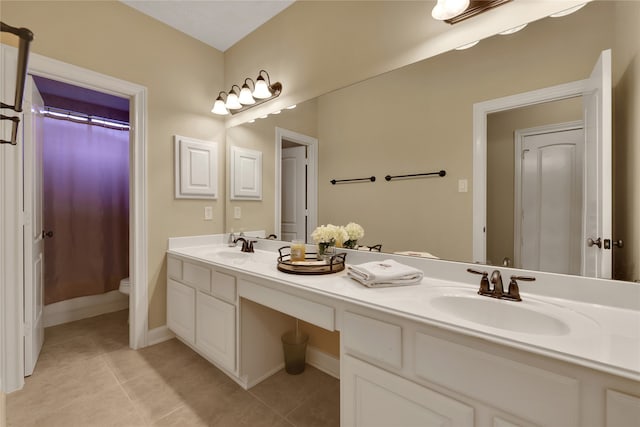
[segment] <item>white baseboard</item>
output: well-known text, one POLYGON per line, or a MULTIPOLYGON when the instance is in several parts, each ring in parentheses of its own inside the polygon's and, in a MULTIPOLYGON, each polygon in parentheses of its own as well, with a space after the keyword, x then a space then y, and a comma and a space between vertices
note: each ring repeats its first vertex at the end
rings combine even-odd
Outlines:
POLYGON ((147 345, 149 346, 157 344, 171 339, 175 337, 174 333, 170 331, 166 325, 152 329, 147 331, 147 345))
POLYGON ((340 379, 340 359, 334 356, 321 351, 314 347, 307 347, 306 362, 310 365, 318 369, 335 378, 340 379))
POLYGON ((96 316, 103 314, 122 310, 129 307, 129 297, 115 290, 104 294, 80 297, 54 303, 44 306, 43 318, 44 326, 48 327, 96 316))

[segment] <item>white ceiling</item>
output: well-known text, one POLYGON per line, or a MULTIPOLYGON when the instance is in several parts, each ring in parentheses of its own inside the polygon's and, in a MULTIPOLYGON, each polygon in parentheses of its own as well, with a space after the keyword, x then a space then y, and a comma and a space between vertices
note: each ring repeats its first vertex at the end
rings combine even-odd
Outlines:
POLYGON ((292 4, 296 0, 120 0, 125 4, 170 26, 219 50, 224 51, 292 4))

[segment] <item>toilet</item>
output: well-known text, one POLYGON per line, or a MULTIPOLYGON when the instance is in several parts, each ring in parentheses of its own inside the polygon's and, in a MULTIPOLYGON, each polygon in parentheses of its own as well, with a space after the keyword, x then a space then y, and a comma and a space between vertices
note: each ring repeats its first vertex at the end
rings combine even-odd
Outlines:
POLYGON ((128 276, 127 278, 125 278, 120 281, 119 290, 122 294, 129 295, 131 286, 130 279, 128 276))

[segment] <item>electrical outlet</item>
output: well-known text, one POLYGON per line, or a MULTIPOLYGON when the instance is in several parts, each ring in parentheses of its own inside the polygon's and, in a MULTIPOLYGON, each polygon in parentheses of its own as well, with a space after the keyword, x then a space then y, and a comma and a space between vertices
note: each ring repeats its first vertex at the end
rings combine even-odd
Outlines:
POLYGON ((237 206, 235 207, 234 208, 234 219, 240 219, 241 217, 241 208, 237 206))
POLYGON ((204 209, 204 219, 207 220, 212 220, 213 218, 213 208, 210 206, 206 206, 204 209))

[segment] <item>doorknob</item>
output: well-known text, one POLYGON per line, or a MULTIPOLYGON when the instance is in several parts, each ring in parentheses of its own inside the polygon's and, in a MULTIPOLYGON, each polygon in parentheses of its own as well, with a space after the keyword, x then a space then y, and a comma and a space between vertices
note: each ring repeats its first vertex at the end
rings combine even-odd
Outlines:
POLYGON ((602 242, 601 238, 597 238, 596 240, 591 239, 593 238, 588 238, 587 241, 587 246, 590 247, 594 246, 594 245, 601 249, 602 246, 602 242))
POLYGON ((44 239, 45 237, 49 237, 49 238, 53 237, 53 231, 51 231, 45 232, 43 229, 42 232, 42 238, 44 239))
POLYGON ((624 247, 624 243, 622 239, 620 239, 612 242, 613 246, 615 246, 619 248, 623 248, 624 247))

